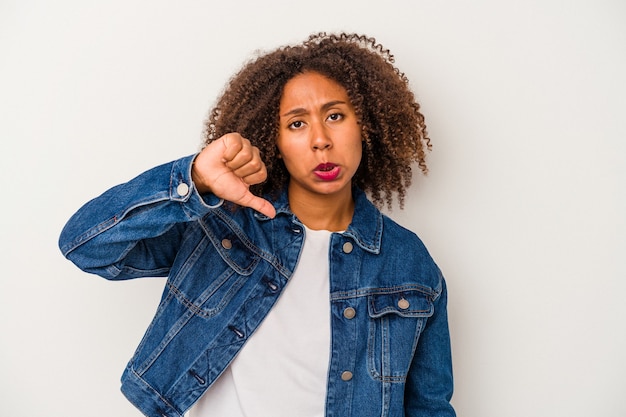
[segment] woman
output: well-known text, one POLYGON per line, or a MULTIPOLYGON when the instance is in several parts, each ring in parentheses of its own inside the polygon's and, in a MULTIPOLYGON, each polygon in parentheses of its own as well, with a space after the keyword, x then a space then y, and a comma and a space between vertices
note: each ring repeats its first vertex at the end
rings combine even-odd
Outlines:
POLYGON ((179 416, 191 409, 191 416, 451 416, 452 372, 446 308, 447 296, 444 278, 418 237, 380 213, 365 195, 369 194, 376 205, 392 205, 394 194, 402 205, 414 162, 426 173, 425 153, 430 146, 423 117, 405 78, 393 65, 393 57, 372 39, 354 34, 318 34, 299 45, 281 48, 254 59, 232 78, 208 120, 203 151, 150 170, 90 201, 71 218, 61 234, 60 249, 83 270, 114 280, 151 276, 168 276, 158 312, 122 376, 122 392, 147 416, 179 416))

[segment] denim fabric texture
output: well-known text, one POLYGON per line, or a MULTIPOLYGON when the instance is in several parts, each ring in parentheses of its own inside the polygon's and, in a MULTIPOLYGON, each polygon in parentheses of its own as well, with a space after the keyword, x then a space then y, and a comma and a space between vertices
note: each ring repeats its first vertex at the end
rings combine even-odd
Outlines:
MULTIPOLYGON (((290 212, 286 192, 273 202, 278 214, 273 220, 246 207, 234 209, 213 195, 198 195, 191 179, 192 155, 152 169, 88 202, 71 218, 61 233, 59 244, 62 253, 84 271, 115 281, 143 277, 168 277, 159 307, 141 342, 122 375, 122 393, 145 415, 151 417, 181 417, 222 373, 262 321, 287 285, 297 264, 305 233, 302 223, 290 212)), ((441 272, 418 237, 378 211, 361 190, 354 189, 355 209, 353 220, 345 232, 332 234, 329 253, 330 277, 331 339, 326 405, 326 417, 350 417, 455 416, 450 400, 453 387, 450 345, 446 307, 447 291, 441 272)))

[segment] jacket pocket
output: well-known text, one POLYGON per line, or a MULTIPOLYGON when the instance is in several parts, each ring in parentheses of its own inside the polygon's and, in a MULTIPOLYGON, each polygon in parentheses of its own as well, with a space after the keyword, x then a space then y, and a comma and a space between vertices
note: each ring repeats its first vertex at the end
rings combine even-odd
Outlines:
POLYGON ((374 379, 386 382, 405 382, 421 332, 425 325, 428 317, 432 316, 434 307, 429 294, 416 290, 393 290, 387 291, 381 290, 368 296, 368 367, 370 374, 374 379))
POLYGON ((203 233, 199 233, 184 243, 190 245, 186 249, 188 256, 181 260, 180 264, 175 264, 174 272, 168 281, 167 285, 170 295, 169 299, 174 298, 183 306, 194 314, 206 318, 211 318, 221 311, 232 299, 255 271, 261 260, 260 256, 254 252, 235 235, 224 233, 218 237, 209 238, 203 233))

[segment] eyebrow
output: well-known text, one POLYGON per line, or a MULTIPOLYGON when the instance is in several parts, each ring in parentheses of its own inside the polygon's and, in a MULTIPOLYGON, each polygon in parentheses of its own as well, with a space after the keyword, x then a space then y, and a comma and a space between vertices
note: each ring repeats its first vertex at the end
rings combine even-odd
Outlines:
MULTIPOLYGON (((288 117, 286 116, 305 114, 308 112, 305 108, 295 108, 279 116, 282 117, 288 117)), ((324 104, 321 109, 324 111, 338 104, 346 104, 346 102, 344 101, 339 100, 335 100, 324 104)))

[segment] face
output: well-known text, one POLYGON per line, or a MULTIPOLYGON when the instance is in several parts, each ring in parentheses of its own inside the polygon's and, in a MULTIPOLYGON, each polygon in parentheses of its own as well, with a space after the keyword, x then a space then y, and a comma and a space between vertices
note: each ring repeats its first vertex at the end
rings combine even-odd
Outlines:
POLYGON ((333 80, 314 72, 306 72, 291 79, 285 86, 279 108, 280 122, 277 144, 281 156, 290 175, 289 192, 291 196, 308 197, 347 196, 351 198, 351 184, 361 160, 362 152, 360 127, 353 107, 344 88, 333 80))

